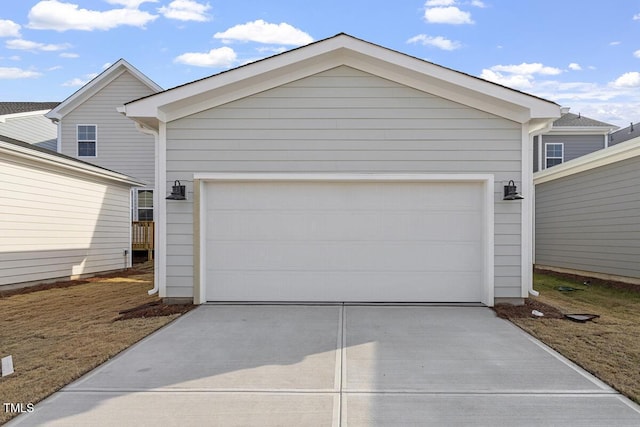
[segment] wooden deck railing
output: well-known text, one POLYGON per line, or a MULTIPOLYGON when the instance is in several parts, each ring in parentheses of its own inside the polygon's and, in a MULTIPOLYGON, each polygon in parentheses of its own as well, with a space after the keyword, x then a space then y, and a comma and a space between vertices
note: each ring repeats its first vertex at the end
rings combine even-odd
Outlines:
POLYGON ((145 250, 147 251, 149 260, 153 259, 154 241, 154 221, 132 221, 132 251, 145 250))

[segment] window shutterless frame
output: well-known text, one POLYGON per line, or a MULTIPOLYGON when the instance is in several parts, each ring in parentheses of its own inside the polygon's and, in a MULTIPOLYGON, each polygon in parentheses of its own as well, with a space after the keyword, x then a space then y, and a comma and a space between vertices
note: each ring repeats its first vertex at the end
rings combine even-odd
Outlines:
POLYGON ((97 125, 93 124, 77 124, 76 129, 77 153, 77 157, 97 157, 97 125))
POLYGON ((549 167, 554 166, 560 164, 564 162, 564 143, 545 143, 544 155, 545 157, 545 169, 549 167))

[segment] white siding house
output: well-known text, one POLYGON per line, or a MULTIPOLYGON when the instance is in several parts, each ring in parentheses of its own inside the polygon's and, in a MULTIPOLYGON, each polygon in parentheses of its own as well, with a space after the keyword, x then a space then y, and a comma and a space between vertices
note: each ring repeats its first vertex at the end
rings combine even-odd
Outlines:
POLYGON ((110 67, 48 113, 47 117, 58 124, 58 152, 135 178, 145 184, 142 188, 136 189, 133 195, 134 204, 133 220, 153 220, 153 210, 145 203, 138 207, 138 200, 147 201, 154 190, 155 176, 155 141, 153 136, 139 132, 135 123, 127 119, 117 112, 117 108, 126 102, 158 92, 161 88, 125 60, 121 59, 110 67))
POLYGON ((560 115, 559 105, 342 34, 331 38, 130 103, 121 108, 126 115, 159 135, 158 192, 170 193, 176 180, 186 186, 186 200, 162 200, 159 206, 157 272, 160 296, 170 301, 274 301, 471 302, 492 306, 496 301, 522 302, 531 286, 531 139, 560 115), (503 187, 513 180, 526 199, 503 201, 503 187))
POLYGON ((0 138, 0 234, 0 287, 4 285, 26 284, 57 279, 76 278, 100 272, 122 269, 131 266, 130 237, 130 192, 132 187, 143 184, 132 178, 23 143, 0 138))

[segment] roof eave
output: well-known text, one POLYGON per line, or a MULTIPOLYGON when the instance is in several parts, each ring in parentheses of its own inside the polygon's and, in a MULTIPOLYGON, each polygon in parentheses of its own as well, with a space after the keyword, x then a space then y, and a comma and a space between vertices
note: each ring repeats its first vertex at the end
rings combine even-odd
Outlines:
POLYGON ((505 87, 343 34, 336 36, 253 63, 125 104, 126 115, 139 122, 150 122, 153 118, 163 122, 171 121, 302 78, 342 65, 353 67, 400 83, 445 98, 525 124, 533 119, 557 119, 560 115, 560 106, 556 103, 505 87))
POLYGON ((533 178, 536 185, 575 174, 581 172, 606 165, 633 157, 640 156, 640 136, 607 148, 601 149, 544 170, 534 173, 533 178))
POLYGON ((51 154, 12 143, 0 140, 0 152, 4 152, 33 161, 41 162, 54 165, 68 169, 80 171, 95 176, 131 186, 145 186, 145 183, 139 181, 132 177, 102 168, 93 165, 62 157, 55 153, 51 154))
POLYGON ((74 109, 125 72, 128 71, 149 88, 155 92, 159 92, 163 90, 162 88, 130 64, 125 59, 120 59, 111 66, 82 87, 45 115, 48 118, 52 120, 60 120, 74 109))

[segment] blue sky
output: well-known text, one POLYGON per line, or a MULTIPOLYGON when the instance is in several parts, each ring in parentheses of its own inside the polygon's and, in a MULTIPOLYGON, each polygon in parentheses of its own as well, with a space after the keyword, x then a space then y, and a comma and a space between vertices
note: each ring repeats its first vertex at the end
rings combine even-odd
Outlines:
POLYGON ((559 0, 325 0, 321 2, 236 0, 230 1, 197 0, 5 0, 0 12, 0 101, 62 101, 119 58, 124 58, 165 89, 343 32, 365 40, 554 101, 586 116, 621 126, 640 121, 640 0, 587 1, 559 0))

